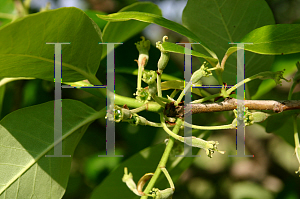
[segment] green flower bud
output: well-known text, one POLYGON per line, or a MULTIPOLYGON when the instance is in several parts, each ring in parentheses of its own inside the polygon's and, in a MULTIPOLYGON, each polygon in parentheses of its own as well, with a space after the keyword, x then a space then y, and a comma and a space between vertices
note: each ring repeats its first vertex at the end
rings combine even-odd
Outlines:
MULTIPOLYGON (((167 51, 165 51, 162 45, 162 43, 163 42, 159 41, 157 42, 156 43, 156 48, 157 48, 161 51, 161 55, 159 60, 158 63, 158 69, 159 71, 163 71, 167 65, 170 57, 170 53, 167 51)), ((166 38, 167 39, 169 38, 166 36, 163 37, 163 41, 164 43, 166 38)))
POLYGON ((135 113, 133 114, 132 115, 132 116, 129 121, 129 125, 130 124, 134 126, 136 126, 140 124, 140 120, 139 116, 135 113))
POLYGON ((149 40, 145 40, 145 37, 142 36, 142 41, 140 41, 136 43, 135 44, 137 48, 137 49, 139 52, 138 65, 144 68, 146 65, 149 59, 149 52, 148 54, 150 47, 150 42, 149 40))
POLYGON ((236 109, 234 110, 233 111, 235 115, 236 118, 233 120, 232 125, 234 127, 241 125, 240 121, 243 120, 244 120, 245 126, 248 126, 254 124, 256 122, 261 122, 265 120, 269 115, 269 114, 262 112, 250 112, 248 111, 248 107, 245 107, 245 109, 244 116, 238 115, 238 111, 236 109))
POLYGON ((262 112, 256 112, 252 113, 253 117, 253 121, 256 122, 261 122, 267 119, 269 115, 269 114, 262 112))
POLYGON ((154 197, 156 199, 168 199, 173 195, 174 191, 172 188, 168 188, 164 190, 160 190, 157 188, 153 188, 152 190, 153 194, 152 192, 152 197, 154 197))
POLYGON ((220 144, 216 141, 207 141, 200 138, 199 138, 192 136, 192 145, 191 143, 185 142, 188 146, 189 145, 195 147, 201 148, 205 150, 208 157, 212 158, 212 154, 216 151, 222 154, 226 153, 224 152, 226 151, 220 151, 217 149, 217 145, 220 144))
POLYGON ((151 96, 152 96, 156 95, 157 91, 157 84, 155 83, 150 84, 148 86, 148 90, 151 96))
POLYGON ((139 196, 143 196, 137 191, 137 187, 134 181, 133 182, 133 177, 132 173, 129 173, 128 175, 128 170, 126 166, 124 169, 124 174, 122 180, 125 184, 126 182, 127 187, 137 195, 139 196))
POLYGON ((143 71, 145 72, 143 72, 142 80, 149 85, 150 84, 156 83, 156 79, 157 75, 156 77, 156 72, 152 70, 148 72, 143 71))
POLYGON ((192 84, 196 84, 195 83, 199 82, 202 77, 207 77, 211 75, 212 75, 211 71, 208 70, 208 67, 205 67, 206 63, 205 61, 200 68, 201 69, 199 69, 193 73, 192 77, 191 78, 192 84))
POLYGON ((290 82, 290 80, 285 79, 283 76, 283 74, 285 70, 281 71, 277 71, 277 72, 268 71, 259 73, 253 77, 258 78, 262 80, 269 79, 273 79, 275 81, 276 85, 282 85, 281 82, 282 79, 288 82, 290 82))
POLYGON ((119 106, 115 106, 114 117, 114 121, 116 122, 125 121, 131 118, 132 116, 132 115, 130 111, 130 110, 118 107, 119 106))
POLYGON ((151 95, 148 90, 149 89, 141 88, 140 90, 136 90, 138 91, 133 95, 136 95, 136 98, 139 102, 146 103, 151 99, 151 95))

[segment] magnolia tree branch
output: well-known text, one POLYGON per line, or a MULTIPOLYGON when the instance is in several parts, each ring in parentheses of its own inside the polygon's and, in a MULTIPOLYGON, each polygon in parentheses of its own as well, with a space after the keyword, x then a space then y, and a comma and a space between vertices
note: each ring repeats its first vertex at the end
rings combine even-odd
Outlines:
MULTIPOLYGON (((283 100, 279 101, 271 100, 244 100, 244 103, 245 107, 248 107, 248 110, 272 110, 275 112, 281 112, 286 110, 299 109, 300 109, 300 100, 283 100)), ((225 99, 223 102, 215 103, 192 104, 192 114, 211 112, 229 111, 237 108, 237 99, 225 99)))

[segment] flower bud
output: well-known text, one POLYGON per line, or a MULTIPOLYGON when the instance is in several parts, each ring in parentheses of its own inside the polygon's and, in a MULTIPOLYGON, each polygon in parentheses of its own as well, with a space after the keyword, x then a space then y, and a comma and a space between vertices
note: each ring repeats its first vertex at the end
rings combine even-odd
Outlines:
MULTIPOLYGON (((161 55, 159 60, 158 63, 158 71, 163 71, 167 65, 170 57, 170 53, 167 51, 165 51, 162 45, 162 42, 160 41, 158 42, 156 42, 156 48, 157 48, 161 51, 161 55)), ((167 39, 169 38, 166 36, 163 37, 163 41, 164 43, 166 38, 167 39)))
POLYGON ((256 112, 252 113, 253 117, 253 121, 256 122, 261 122, 267 119, 269 115, 269 114, 262 112, 256 112))
POLYGON ((133 182, 133 177, 132 173, 129 173, 128 175, 128 170, 126 166, 124 169, 124 174, 122 180, 125 184, 126 182, 127 187, 137 195, 139 196, 143 196, 137 191, 137 187, 134 181, 133 182))
POLYGON ((142 36, 142 41, 140 41, 136 43, 135 44, 137 48, 137 49, 139 52, 138 65, 139 67, 143 67, 143 69, 146 65, 149 59, 149 52, 148 54, 150 47, 150 42, 149 40, 145 40, 145 37, 142 36))
POLYGON ((205 67, 206 62, 204 62, 202 66, 198 70, 194 72, 191 78, 192 84, 194 84, 198 82, 199 82, 202 77, 207 77, 212 74, 211 71, 208 70, 208 67, 205 67))
POLYGON ((288 82, 290 82, 290 80, 285 79, 283 76, 283 74, 285 70, 281 71, 277 71, 277 72, 268 71, 259 73, 253 77, 258 78, 262 80, 269 79, 273 79, 275 81, 276 85, 282 85, 281 82, 282 78, 283 79, 288 82))
POLYGON ((143 71, 145 72, 143 72, 142 80, 149 85, 150 84, 156 83, 156 72, 152 70, 148 72, 143 71))
MULTIPOLYGON (((224 152, 226 151, 220 151, 217 149, 217 145, 220 144, 216 141, 207 141, 200 138, 199 138, 192 136, 192 144, 188 142, 185 142, 188 145, 195 147, 201 148, 205 150, 208 157, 212 158, 212 154, 216 151, 222 154, 226 153, 224 152)), ((186 137, 185 140, 186 141, 186 137)))
POLYGON ((148 90, 144 88, 142 88, 138 90, 137 91, 134 95, 136 95, 136 98, 139 102, 146 103, 151 99, 151 96, 148 90))

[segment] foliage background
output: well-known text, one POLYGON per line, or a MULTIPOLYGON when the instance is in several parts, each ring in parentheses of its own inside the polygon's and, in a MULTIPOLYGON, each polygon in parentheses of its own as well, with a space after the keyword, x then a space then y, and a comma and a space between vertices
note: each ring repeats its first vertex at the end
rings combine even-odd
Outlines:
MULTIPOLYGON (((230 158, 217 154, 211 160, 202 153, 202 158, 196 158, 191 166, 183 173, 175 184, 176 188, 176 193, 173 198, 197 199, 206 198, 233 198, 237 199, 248 198, 282 198, 295 199, 300 198, 300 184, 298 176, 293 173, 298 167, 294 153, 294 148, 280 137, 265 132, 264 128, 256 124, 247 128, 246 133, 246 154, 253 154, 255 158, 230 158)), ((73 158, 69 182, 64 199, 77 199, 88 198, 95 187, 103 181, 119 164, 146 147, 157 144, 162 143, 167 136, 162 129, 142 126, 135 127, 122 123, 116 124, 116 154, 123 154, 125 158, 97 158, 101 154, 105 154, 105 120, 101 119, 91 124, 77 147, 73 158)), ((1 118, 14 110, 54 100, 54 83, 42 80, 22 80, 8 83, 1 118)), ((144 32, 133 37, 117 48, 115 52, 116 62, 116 71, 131 71, 137 69, 136 62, 133 61, 139 57, 134 43, 140 40, 140 35, 146 35, 148 39, 152 39, 152 45, 164 35, 168 34, 171 42, 180 42, 187 41, 179 35, 154 25, 150 25, 144 32)), ((272 10, 275 17, 276 23, 300 23, 300 0, 269 0, 268 3, 272 10)), ((89 0, 80 2, 86 8, 97 9, 106 13, 116 12, 123 7, 137 1, 132 0, 106 1, 89 0)), ((98 110, 103 107, 104 101, 80 90, 66 89, 62 91, 64 99, 77 99, 98 110)), ((132 97, 136 87, 136 77, 130 74, 122 73, 116 73, 116 93, 127 96, 132 97)), ((226 150, 228 154, 234 154, 235 148, 235 130, 213 131, 210 139, 217 140, 221 143, 218 148, 226 150)), ((183 56, 173 55, 164 73, 183 78, 183 56)), ((216 120, 223 121, 231 113, 208 113, 192 117, 196 124, 204 125, 216 120)), ((260 96, 261 99, 286 99, 290 83, 284 83, 281 87, 279 86, 260 96)), ((294 67, 295 61, 300 58, 299 54, 276 57, 273 67, 294 67)), ((147 68, 154 69, 161 53, 153 45, 150 50, 150 58, 147 68)), ((104 59, 101 63, 97 76, 101 81, 105 83, 106 73, 106 60, 104 59)), ((167 1, 155 1, 161 8, 168 7, 167 1)), ((166 16, 174 20, 181 18, 177 12, 166 16)), ((156 121, 157 116, 152 113, 142 115, 156 121)), ((299 85, 295 90, 297 100, 299 96, 299 85)), ((59 1, 53 1, 53 5, 60 6, 59 1)), ((174 6, 178 2, 185 1, 173 1, 174 6)), ((33 5, 32 12, 37 11, 33 5)), ((281 136, 293 136, 287 134, 283 134, 281 136)), ((164 14, 168 9, 162 9, 164 14)), ((289 80, 294 75, 290 73, 289 80)), ((143 164, 141 161, 135 164, 143 164)), ((117 180, 121 181, 121 176, 117 180)), ((177 8, 168 8, 172 10, 177 8)))

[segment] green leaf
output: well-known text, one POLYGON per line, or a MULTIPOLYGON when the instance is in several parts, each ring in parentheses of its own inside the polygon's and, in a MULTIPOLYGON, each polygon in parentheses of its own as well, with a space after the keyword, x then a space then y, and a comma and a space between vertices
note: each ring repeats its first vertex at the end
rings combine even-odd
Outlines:
POLYGON ((0 3, 0 27, 5 25, 6 24, 10 23, 12 21, 12 17, 15 11, 15 6, 13 0, 1 0, 0 3))
MULTIPOLYGON (((184 90, 184 81, 180 80, 174 80, 170 81, 166 81, 161 83, 161 90, 177 89, 184 90)), ((201 93, 200 89, 198 88, 193 88, 192 91, 192 93, 196 94, 200 96, 204 96, 201 93)))
POLYGON ((54 67, 54 45, 46 44, 46 42, 72 42, 68 45, 62 45, 62 77, 63 81, 77 81, 85 79, 90 76, 95 74, 99 66, 101 56, 102 46, 97 43, 101 41, 101 32, 97 25, 81 10, 73 7, 63 8, 30 15, 23 18, 0 29, 0 66, 0 77, 33 77, 53 81, 54 67))
MULTIPOLYGON (((54 155, 54 130, 53 126, 54 120, 54 101, 45 103, 21 109, 11 113, 2 119, 0 123, 0 157, 0 198, 33 198, 61 198, 65 191, 68 180, 72 158, 68 157, 45 157, 45 155, 54 155)), ((91 122, 100 117, 99 113, 81 102, 73 100, 62 100, 62 141, 62 155, 72 155, 78 143, 91 122)))
MULTIPOLYGON (((107 42, 120 43, 124 42, 138 33, 142 31, 145 27, 149 25, 145 23, 137 21, 116 22, 110 21, 112 22, 108 22, 103 31, 103 42, 107 42)), ((137 2, 132 4, 121 9, 117 14, 122 12, 131 11, 138 11, 146 13, 151 13, 160 16, 162 15, 160 8, 157 5, 150 2, 137 2)), ((105 18, 98 16, 105 16, 97 14, 98 17, 103 19, 106 20, 105 18)), ((102 58, 106 56, 105 52, 104 54, 103 52, 102 58)), ((117 46, 116 44, 115 47, 117 46)))
MULTIPOLYGON (((268 117, 266 125, 266 132, 271 133, 273 133, 280 136, 288 143, 293 146, 294 146, 294 139, 293 134, 294 130, 293 128, 292 117, 296 114, 300 114, 300 110, 287 110, 289 111, 284 111, 280 113, 275 114, 269 117, 268 117)), ((299 119, 298 120, 298 124, 300 124, 299 119)))
POLYGON ((107 21, 101 19, 96 16, 96 14, 107 14, 99 11, 93 10, 85 10, 84 12, 96 23, 101 30, 103 30, 103 29, 107 23, 107 21))
POLYGON ((274 25, 269 25, 258 28, 252 31, 245 36, 240 42, 249 42, 254 43, 251 45, 246 45, 244 50, 250 51, 255 53, 271 55, 277 55, 290 54, 300 52, 300 24, 278 24, 274 25))
POLYGON ((183 26, 177 23, 164 18, 156 14, 155 14, 140 12, 128 11, 130 12, 123 12, 115 13, 108 15, 96 15, 100 18, 113 22, 125 21, 132 20, 136 20, 148 23, 154 23, 161 26, 174 31, 191 39, 197 42, 200 42, 202 47, 213 57, 216 58, 215 53, 208 49, 204 43, 192 32, 183 26))
POLYGON ((300 110, 290 110, 288 111, 284 111, 280 113, 275 114, 269 117, 268 116, 266 128, 266 132, 270 133, 280 129, 286 122, 286 121, 290 119, 293 115, 298 114, 300 113, 300 110))
MULTIPOLYGON (((184 25, 191 31, 195 33, 199 38, 207 44, 210 49, 216 53, 219 58, 222 58, 225 54, 228 48, 232 47, 233 45, 228 43, 238 42, 248 33, 254 29, 265 25, 274 24, 274 20, 272 12, 267 3, 263 0, 249 0, 245 1, 235 0, 226 1, 218 0, 210 1, 212 0, 189 0, 183 12, 182 20, 184 25)), ((245 52, 245 73, 247 77, 251 76, 259 72, 268 70, 273 60, 273 56, 263 56, 248 52, 245 52)), ((226 63, 224 72, 223 73, 223 81, 227 83, 228 85, 236 83, 236 53, 234 56, 230 56, 226 63)), ((193 45, 195 50, 201 53, 206 53, 197 45, 193 45)), ((258 81, 252 82, 249 85, 256 88, 258 81)), ((255 91, 251 89, 252 93, 255 91)))
MULTIPOLYGON (((185 54, 185 49, 187 48, 183 47, 183 46, 168 42, 164 42, 160 45, 162 45, 164 51, 172 52, 174 53, 185 54)), ((192 50, 191 53, 191 55, 198 57, 199 57, 206 59, 214 68, 218 63, 218 59, 217 59, 210 57, 207 56, 194 50, 192 50)))

